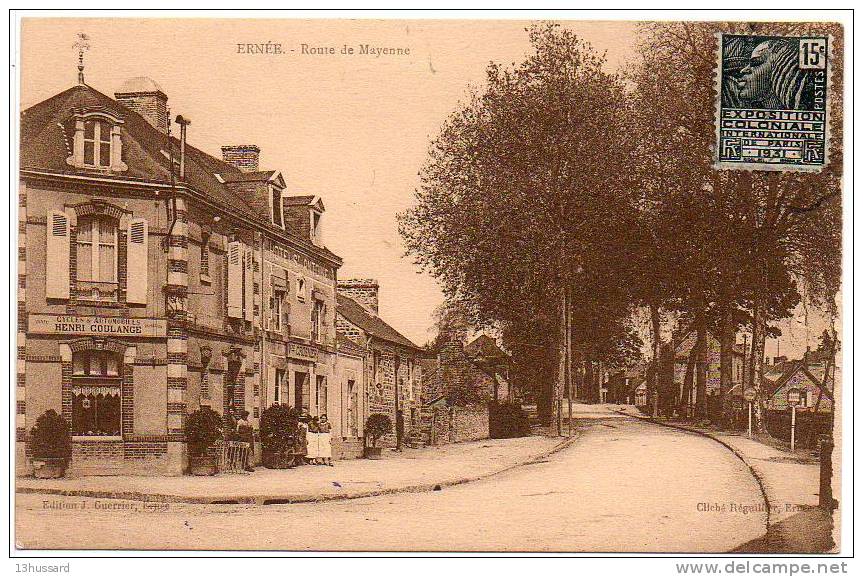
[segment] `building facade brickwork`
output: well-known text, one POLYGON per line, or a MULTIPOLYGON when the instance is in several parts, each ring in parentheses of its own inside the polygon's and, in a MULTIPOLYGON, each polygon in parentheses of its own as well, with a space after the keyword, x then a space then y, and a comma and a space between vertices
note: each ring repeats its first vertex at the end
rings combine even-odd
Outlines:
MULTIPOLYGON (((72 471, 77 474, 183 474, 188 464, 183 428, 186 415, 204 405, 234 417, 246 409, 255 430, 262 410, 275 402, 286 403, 313 415, 328 413, 341 424, 348 397, 336 375, 336 279, 341 260, 318 241, 284 226, 279 216, 285 185, 278 173, 257 174, 257 147, 232 147, 236 162, 224 162, 168 135, 167 97, 148 79, 134 79, 113 99, 82 83, 23 111, 19 192, 17 376, 16 381, 16 473, 29 474, 27 437, 37 417, 51 408, 68 420, 73 434, 72 471), (252 179, 253 186, 232 189, 231 182, 252 179)), ((323 212, 320 204, 305 208, 311 223, 323 212)), ((357 445, 354 436, 345 445, 357 445)))

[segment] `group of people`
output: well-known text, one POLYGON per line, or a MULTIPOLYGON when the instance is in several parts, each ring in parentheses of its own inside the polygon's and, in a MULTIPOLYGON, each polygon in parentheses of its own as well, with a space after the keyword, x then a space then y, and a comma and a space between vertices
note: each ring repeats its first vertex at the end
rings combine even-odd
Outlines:
MULTIPOLYGON (((296 440, 295 451, 298 455, 303 455, 303 462, 309 464, 333 466, 332 459, 331 432, 332 426, 325 414, 319 418, 305 414, 300 418, 299 433, 296 440)), ((236 439, 248 443, 250 447, 254 447, 254 431, 249 421, 249 411, 242 410, 237 413, 236 424, 236 439)), ((247 454, 246 461, 243 468, 247 471, 254 471, 252 464, 252 449, 247 454)))
POLYGON ((322 415, 320 418, 306 415, 300 421, 300 439, 305 438, 304 449, 305 456, 304 459, 307 464, 322 465, 332 466, 331 427, 326 415, 322 415))

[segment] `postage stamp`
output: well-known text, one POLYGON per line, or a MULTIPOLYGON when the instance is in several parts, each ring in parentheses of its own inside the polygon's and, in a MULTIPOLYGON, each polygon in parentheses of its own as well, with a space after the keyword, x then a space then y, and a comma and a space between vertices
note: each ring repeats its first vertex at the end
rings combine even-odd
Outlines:
POLYGON ((818 171, 827 165, 829 128, 828 109, 830 66, 830 36, 801 37, 719 34, 716 122, 716 150, 714 167, 718 169, 734 169, 818 171))

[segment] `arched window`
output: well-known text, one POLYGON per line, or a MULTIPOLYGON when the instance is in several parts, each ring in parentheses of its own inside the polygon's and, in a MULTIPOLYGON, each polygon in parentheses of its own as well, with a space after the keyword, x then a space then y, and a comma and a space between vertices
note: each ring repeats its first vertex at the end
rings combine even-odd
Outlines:
POLYGON ((121 409, 120 392, 122 359, 118 353, 100 350, 87 350, 73 353, 72 398, 72 434, 78 436, 121 436, 121 409))
POLYGON ((117 220, 107 215, 88 215, 78 218, 76 249, 77 279, 79 283, 79 292, 84 296, 91 296, 95 300, 103 300, 111 297, 116 298, 117 269, 117 220))

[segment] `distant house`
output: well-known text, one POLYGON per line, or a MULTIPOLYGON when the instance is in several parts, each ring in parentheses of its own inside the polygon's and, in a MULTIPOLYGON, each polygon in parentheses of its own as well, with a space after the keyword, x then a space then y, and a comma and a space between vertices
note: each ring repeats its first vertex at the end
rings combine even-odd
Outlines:
POLYGON ((772 436, 786 441, 790 440, 791 422, 791 414, 787 400, 789 390, 793 388, 800 390, 800 402, 796 410, 797 434, 798 443, 802 446, 816 447, 819 434, 829 434, 832 428, 832 419, 834 382, 838 377, 832 368, 825 381, 826 359, 820 359, 808 352, 803 359, 790 361, 783 358, 765 370, 764 390, 769 395, 767 401, 767 430, 772 436))
POLYGON ((494 379, 493 399, 498 400, 511 400, 514 394, 509 381, 511 359, 508 353, 502 350, 494 339, 488 335, 482 334, 464 346, 464 353, 477 366, 494 379))
POLYGON ((490 336, 482 335, 465 345, 460 334, 453 332, 440 346, 436 356, 424 361, 422 436, 414 439, 415 443, 436 445, 452 442, 485 438, 489 436, 488 400, 509 400, 512 393, 509 384, 509 357, 490 336))
POLYGON ((800 410, 822 414, 831 412, 833 405, 833 382, 830 374, 823 388, 825 363, 808 363, 804 360, 783 362, 782 371, 778 376, 776 371, 765 372, 765 389, 771 391, 767 402, 768 410, 775 411, 788 411, 787 395, 790 389, 795 388, 801 391, 801 403, 796 407, 800 410), (770 378, 776 376, 775 380, 770 378))
POLYGON ((609 375, 608 386, 607 402, 622 404, 634 404, 638 406, 643 406, 647 404, 646 393, 646 367, 642 362, 631 367, 613 372, 609 375))
MULTIPOLYGON (((691 328, 673 336, 672 343, 674 348, 673 379, 673 388, 678 401, 678 407, 691 411, 697 405, 697 365, 692 365, 692 387, 688 390, 684 387, 688 368, 690 354, 697 341, 696 331, 691 328)), ((718 399, 721 377, 720 344, 718 339, 708 331, 707 336, 707 371, 706 388, 707 404, 711 405, 711 399, 718 399)), ((744 349, 742 345, 735 344, 732 351, 731 390, 732 395, 742 396, 742 387, 744 371, 744 349)))

